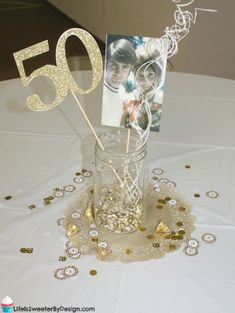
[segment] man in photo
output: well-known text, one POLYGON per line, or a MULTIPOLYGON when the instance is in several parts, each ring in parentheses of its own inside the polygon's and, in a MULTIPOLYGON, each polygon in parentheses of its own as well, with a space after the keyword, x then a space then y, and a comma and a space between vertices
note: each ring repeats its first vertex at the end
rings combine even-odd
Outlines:
POLYGON ((102 124, 105 125, 116 126, 120 126, 123 109, 123 102, 126 97, 126 92, 123 84, 127 79, 136 61, 135 49, 133 45, 129 40, 125 39, 118 39, 110 44, 107 48, 106 53, 106 61, 104 83, 103 97, 102 116, 102 124))

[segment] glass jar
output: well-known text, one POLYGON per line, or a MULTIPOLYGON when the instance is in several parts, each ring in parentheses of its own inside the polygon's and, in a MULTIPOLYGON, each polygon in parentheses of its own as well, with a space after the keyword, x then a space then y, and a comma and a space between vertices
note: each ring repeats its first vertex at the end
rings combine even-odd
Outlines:
POLYGON ((148 177, 148 173, 146 155, 147 155, 146 144, 140 148, 136 149, 139 137, 135 132, 131 131, 128 141, 128 129, 119 129, 104 134, 99 138, 103 146, 104 150, 96 142, 95 153, 95 180, 94 203, 94 211, 96 223, 106 230, 119 234, 125 234, 136 230, 140 224, 142 224, 145 218, 146 205, 146 193, 148 177), (127 142, 129 142, 128 151, 127 150, 127 142))

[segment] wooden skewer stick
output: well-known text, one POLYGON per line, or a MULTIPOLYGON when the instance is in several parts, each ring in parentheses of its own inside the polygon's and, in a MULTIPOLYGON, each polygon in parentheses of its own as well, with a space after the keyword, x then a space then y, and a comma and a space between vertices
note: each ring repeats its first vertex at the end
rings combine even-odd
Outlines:
POLYGON ((129 152, 129 148, 130 138, 130 130, 128 127, 127 139, 126 152, 127 154, 129 152))
MULTIPOLYGON (((102 150, 105 151, 104 147, 101 142, 97 134, 88 117, 80 103, 75 93, 71 90, 71 94, 72 93, 74 98, 80 109, 87 123, 91 129, 91 130, 95 137, 102 150)), ((123 185, 123 183, 121 179, 117 173, 115 169, 111 164, 110 167, 113 171, 119 181, 121 185, 122 187, 123 185)))

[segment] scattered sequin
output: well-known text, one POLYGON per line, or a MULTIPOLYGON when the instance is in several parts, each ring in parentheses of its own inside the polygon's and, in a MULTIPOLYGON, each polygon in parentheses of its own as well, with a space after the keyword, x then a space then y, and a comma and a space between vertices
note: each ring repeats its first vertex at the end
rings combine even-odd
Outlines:
POLYGON ((219 193, 215 191, 208 191, 206 194, 208 197, 214 199, 218 197, 219 195, 219 193))
POLYGON ((193 238, 192 238, 188 240, 187 241, 187 245, 193 248, 199 248, 200 245, 198 240, 193 238))
POLYGON ((164 183, 167 184, 169 181, 169 179, 165 178, 162 178, 158 179, 159 184, 160 183, 164 183))
POLYGON ((177 200, 173 199, 172 199, 167 202, 171 205, 176 205, 177 204, 177 200))
POLYGON ((190 169, 192 167, 189 165, 185 165, 186 170, 187 169, 190 169))
POLYGON ((194 195, 195 198, 199 198, 200 196, 200 194, 196 193, 194 195))
POLYGON ((27 248, 21 248, 20 251, 22 253, 26 253, 27 252, 27 248))
POLYGON ((99 236, 99 231, 95 230, 90 230, 88 233, 89 236, 91 237, 95 237, 99 236))
POLYGON ((74 182, 79 184, 80 183, 84 182, 84 178, 82 177, 75 177, 73 180, 74 182))
POLYGON ((65 268, 64 269, 64 273, 65 277, 69 278, 74 276, 78 274, 78 269, 74 266, 69 266, 65 268))
POLYGON ((66 192, 72 192, 77 188, 75 186, 71 185, 68 185, 64 186, 63 190, 66 192))
POLYGON ((56 198, 60 198, 64 196, 64 191, 62 190, 56 190, 55 192, 54 190, 53 196, 56 198))
POLYGON ((93 270, 95 269, 91 270, 90 269, 89 274, 92 276, 96 276, 97 274, 97 270, 93 270))
POLYGON ((89 170, 87 170, 82 173, 83 177, 87 178, 92 176, 92 172, 89 170))
POLYGON ((72 248, 68 248, 66 251, 67 254, 69 258, 74 259, 76 259, 80 257, 81 253, 78 248, 74 247, 70 247, 72 248))
POLYGON ((66 261, 67 258, 64 256, 60 256, 59 259, 59 261, 66 261))
POLYGON ((204 233, 202 236, 202 240, 207 243, 211 244, 215 242, 216 240, 216 236, 214 234, 208 233, 204 233))
POLYGON ((5 200, 9 200, 12 199, 12 196, 7 196, 6 195, 5 200))
POLYGON ((36 208, 36 205, 33 204, 29 206, 29 209, 32 209, 36 208))
POLYGON ((185 254, 189 256, 193 256, 198 254, 198 250, 197 249, 190 246, 186 246, 183 251, 184 251, 185 254))
POLYGON ((97 246, 100 248, 107 249, 108 247, 108 243, 105 241, 102 241, 98 242, 97 246))
POLYGON ((72 213, 71 217, 74 219, 80 219, 81 217, 81 212, 77 211, 77 212, 72 213))
POLYGON ((158 175, 162 175, 164 172, 164 170, 160 168, 154 168, 152 171, 153 174, 158 175))
POLYGON ((54 277, 57 279, 62 280, 66 279, 65 272, 64 274, 64 269, 62 268, 57 269, 54 273, 54 277))

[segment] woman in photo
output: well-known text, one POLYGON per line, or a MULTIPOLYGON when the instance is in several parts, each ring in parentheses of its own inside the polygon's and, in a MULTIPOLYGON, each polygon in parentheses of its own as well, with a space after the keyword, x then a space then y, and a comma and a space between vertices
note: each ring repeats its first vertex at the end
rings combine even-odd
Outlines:
POLYGON ((159 131, 160 126, 161 110, 162 97, 159 94, 159 87, 156 92, 156 89, 160 84, 162 80, 162 71, 159 63, 155 62, 155 61, 158 56, 158 52, 156 49, 152 52, 151 45, 146 44, 137 48, 136 51, 137 62, 133 69, 133 73, 135 78, 136 84, 136 88, 132 92, 127 95, 127 99, 123 103, 123 112, 121 120, 121 125, 127 127, 133 127, 133 123, 137 123, 139 127, 145 130, 148 124, 149 120, 146 107, 148 105, 151 111, 151 115, 152 119, 150 129, 152 131, 159 131))

